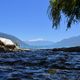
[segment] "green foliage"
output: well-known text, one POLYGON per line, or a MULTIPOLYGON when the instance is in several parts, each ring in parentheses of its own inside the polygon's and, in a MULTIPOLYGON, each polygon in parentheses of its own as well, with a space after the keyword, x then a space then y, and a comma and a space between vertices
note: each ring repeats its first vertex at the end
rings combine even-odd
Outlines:
POLYGON ((78 22, 80 19, 80 0, 50 0, 49 11, 49 16, 52 21, 54 29, 55 27, 56 29, 59 25, 61 21, 61 16, 62 18, 61 14, 63 13, 67 18, 67 28, 70 28, 72 23, 78 22))

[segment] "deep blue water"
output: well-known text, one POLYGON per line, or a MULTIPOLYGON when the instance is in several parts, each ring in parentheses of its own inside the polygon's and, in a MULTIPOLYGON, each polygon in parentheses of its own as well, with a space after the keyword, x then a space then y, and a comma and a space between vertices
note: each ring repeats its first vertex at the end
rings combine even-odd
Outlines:
POLYGON ((69 52, 57 51, 55 52, 51 50, 36 50, 32 51, 28 51, 20 52, 11 53, 13 52, 7 53, 0 53, 0 80, 80 80, 80 52, 69 52))

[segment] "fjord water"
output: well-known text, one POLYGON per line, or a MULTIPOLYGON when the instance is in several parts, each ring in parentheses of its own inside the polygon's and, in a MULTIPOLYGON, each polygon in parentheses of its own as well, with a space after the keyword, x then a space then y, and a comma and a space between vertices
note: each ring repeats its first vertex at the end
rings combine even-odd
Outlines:
POLYGON ((46 49, 44 50, 40 50, 26 51, 20 52, 0 53, 0 80, 80 80, 80 52, 68 52, 58 51, 54 51, 46 49))

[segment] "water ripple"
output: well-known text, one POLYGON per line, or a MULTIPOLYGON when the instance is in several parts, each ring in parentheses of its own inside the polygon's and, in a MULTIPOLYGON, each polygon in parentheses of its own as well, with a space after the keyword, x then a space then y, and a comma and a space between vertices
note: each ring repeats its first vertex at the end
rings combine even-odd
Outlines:
POLYGON ((24 52, 6 53, 0 53, 0 80, 80 80, 80 52, 69 52, 57 51, 55 52, 51 50, 32 50, 34 51, 26 52, 28 51, 24 52))

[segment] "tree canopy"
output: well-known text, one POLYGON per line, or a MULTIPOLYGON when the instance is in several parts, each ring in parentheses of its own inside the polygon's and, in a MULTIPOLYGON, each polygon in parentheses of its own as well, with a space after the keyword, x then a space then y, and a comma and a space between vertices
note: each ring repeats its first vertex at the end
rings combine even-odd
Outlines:
POLYGON ((63 14, 66 16, 67 20, 67 28, 70 28, 72 23, 74 23, 80 21, 80 0, 50 0, 49 11, 49 16, 52 21, 54 29, 55 27, 56 29, 59 25, 61 21, 62 16, 60 15, 63 14))

